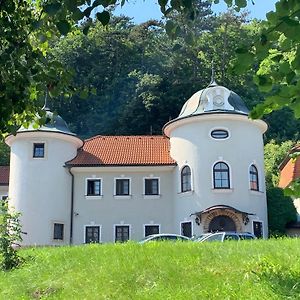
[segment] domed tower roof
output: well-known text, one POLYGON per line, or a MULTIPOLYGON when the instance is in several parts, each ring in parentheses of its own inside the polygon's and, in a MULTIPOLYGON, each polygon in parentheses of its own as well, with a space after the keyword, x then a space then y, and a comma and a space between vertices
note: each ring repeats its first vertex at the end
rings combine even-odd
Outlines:
POLYGON ((239 95, 223 86, 219 85, 214 81, 205 88, 197 92, 188 99, 184 105, 177 119, 179 119, 196 115, 216 113, 229 113, 246 115, 250 114, 248 109, 239 95))
POLYGON ((164 133, 168 136, 166 130, 169 125, 181 120, 193 117, 206 115, 229 114, 248 116, 249 112, 248 109, 239 95, 223 86, 217 84, 212 75, 212 79, 210 83, 206 88, 202 89, 191 96, 184 104, 178 117, 170 121, 165 125, 163 129, 164 133))
POLYGON ((53 132, 71 135, 75 136, 76 134, 72 133, 68 127, 68 126, 61 116, 58 115, 51 112, 49 108, 45 107, 43 108, 46 112, 46 119, 45 124, 37 128, 35 128, 34 124, 30 124, 28 128, 26 128, 22 126, 17 132, 17 133, 34 131, 38 131, 53 132))
POLYGON ((40 126, 34 122, 33 122, 27 127, 22 126, 17 130, 16 134, 12 134, 6 137, 5 142, 10 146, 13 141, 24 134, 31 133, 39 133, 45 136, 45 134, 50 133, 59 134, 61 139, 66 139, 75 143, 79 147, 83 145, 83 141, 74 133, 71 132, 68 126, 61 116, 54 113, 49 109, 47 101, 47 95, 46 95, 44 107, 42 108, 45 112, 45 116, 36 116, 39 118, 45 118, 44 124, 40 126))

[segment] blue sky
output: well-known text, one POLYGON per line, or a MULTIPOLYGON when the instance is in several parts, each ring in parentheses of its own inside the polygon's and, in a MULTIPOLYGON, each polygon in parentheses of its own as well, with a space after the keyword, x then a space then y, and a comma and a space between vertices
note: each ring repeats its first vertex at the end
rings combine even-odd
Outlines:
MULTIPOLYGON (((143 22, 152 18, 160 19, 162 15, 156 0, 128 0, 129 3, 126 1, 125 5, 121 8, 116 9, 115 13, 118 15, 123 14, 130 17, 133 17, 135 22, 139 23, 143 22)), ((252 5, 251 1, 248 0, 248 4, 247 8, 250 12, 250 17, 252 18, 265 19, 266 13, 270 11, 275 9, 276 0, 254 0, 256 5, 252 5)), ((213 6, 213 11, 217 13, 225 11, 227 7, 224 1, 220 0, 220 4, 213 6)))

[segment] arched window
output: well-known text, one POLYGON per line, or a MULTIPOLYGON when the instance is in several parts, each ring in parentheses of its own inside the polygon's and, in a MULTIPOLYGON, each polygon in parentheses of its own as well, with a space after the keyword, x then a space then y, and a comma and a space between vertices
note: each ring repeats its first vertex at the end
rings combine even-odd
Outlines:
POLYGON ((223 162, 219 162, 215 164, 213 168, 213 172, 214 188, 217 189, 229 189, 230 187, 229 167, 226 163, 223 162))
POLYGON ((181 192, 184 192, 191 191, 191 171, 189 166, 185 166, 182 168, 181 175, 181 192))
POLYGON ((250 167, 250 189, 253 190, 258 191, 259 189, 259 185, 258 172, 256 167, 252 164, 250 167))

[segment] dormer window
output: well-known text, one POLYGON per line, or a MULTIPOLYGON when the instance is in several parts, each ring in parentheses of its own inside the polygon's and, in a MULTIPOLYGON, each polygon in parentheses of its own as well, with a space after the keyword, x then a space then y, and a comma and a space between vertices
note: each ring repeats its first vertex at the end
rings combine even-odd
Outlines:
POLYGON ((33 146, 33 157, 36 158, 44 158, 45 156, 45 144, 43 143, 34 143, 33 146))

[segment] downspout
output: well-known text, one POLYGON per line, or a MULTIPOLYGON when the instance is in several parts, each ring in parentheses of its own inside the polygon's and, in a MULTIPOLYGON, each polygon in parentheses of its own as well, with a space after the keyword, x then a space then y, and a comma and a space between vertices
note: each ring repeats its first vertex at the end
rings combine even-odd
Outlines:
POLYGON ((70 174, 72 179, 71 188, 71 198, 70 215, 70 237, 69 244, 72 245, 73 243, 73 226, 74 208, 74 175, 71 171, 71 167, 69 167, 67 166, 69 174, 70 174))

